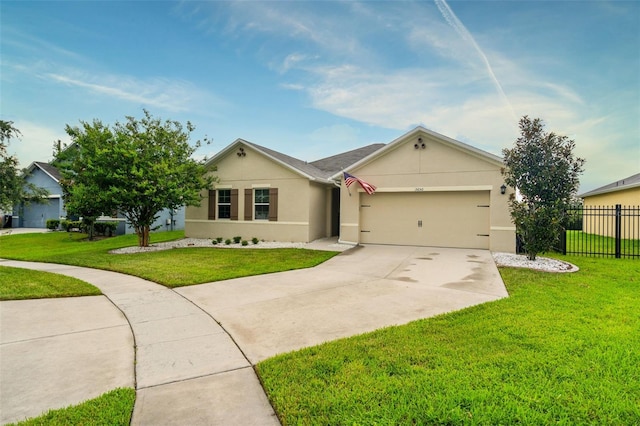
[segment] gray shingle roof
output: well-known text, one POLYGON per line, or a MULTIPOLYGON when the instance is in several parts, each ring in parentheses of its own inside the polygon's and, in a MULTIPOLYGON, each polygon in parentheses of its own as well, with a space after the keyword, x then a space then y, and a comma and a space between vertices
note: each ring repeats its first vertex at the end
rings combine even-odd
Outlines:
POLYGON ((309 163, 317 168, 325 172, 330 176, 346 168, 385 146, 383 143, 377 143, 346 152, 321 159, 309 163))
POLYGON ((307 162, 250 142, 242 141, 269 156, 276 159, 301 172, 307 175, 324 180, 328 180, 331 176, 376 151, 386 145, 381 143, 373 144, 353 150, 321 159, 311 162, 307 162))
POLYGON ((248 144, 268 155, 306 174, 316 178, 326 179, 328 177, 326 173, 309 163, 274 150, 252 143, 244 141, 248 144))
POLYGON ((580 198, 612 192, 618 191, 631 188, 640 186, 640 173, 633 175, 628 177, 609 184, 598 188, 580 195, 579 196, 580 198))
POLYGON ((58 169, 54 166, 48 163, 42 162, 33 162, 35 163, 33 164, 44 171, 59 183, 62 178, 62 176, 58 169))

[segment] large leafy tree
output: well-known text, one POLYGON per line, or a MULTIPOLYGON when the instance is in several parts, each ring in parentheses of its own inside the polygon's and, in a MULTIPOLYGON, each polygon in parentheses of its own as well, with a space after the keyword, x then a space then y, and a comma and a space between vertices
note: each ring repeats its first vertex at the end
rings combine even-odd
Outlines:
POLYGON ((80 127, 67 126, 66 130, 72 140, 72 156, 61 158, 62 170, 66 184, 67 204, 76 214, 95 217, 101 213, 109 213, 116 211, 123 215, 134 228, 138 236, 140 246, 148 246, 151 227, 162 209, 176 209, 182 206, 199 205, 201 198, 201 191, 210 187, 213 179, 205 174, 204 162, 193 159, 192 155, 201 144, 200 140, 191 146, 189 142, 191 132, 196 128, 188 121, 185 128, 180 122, 155 118, 145 109, 143 118, 126 117, 126 121, 117 123, 109 128, 96 119, 92 123, 82 122, 80 127))
POLYGON ((10 211, 14 206, 24 202, 25 203, 35 202, 40 203, 48 202, 48 191, 26 182, 24 179, 24 175, 18 168, 18 159, 8 153, 8 146, 11 139, 18 138, 21 134, 19 130, 15 128, 12 121, 8 121, 0 120, 0 211, 10 211))
POLYGON ((574 198, 579 186, 579 176, 583 171, 584 159, 574 157, 575 141, 552 132, 546 132, 543 121, 538 118, 532 120, 528 116, 524 116, 519 123, 521 134, 512 149, 503 149, 505 168, 503 173, 507 185, 517 188, 519 196, 510 199, 510 210, 525 251, 529 259, 535 260, 537 254, 554 249, 562 230, 566 209, 574 198))

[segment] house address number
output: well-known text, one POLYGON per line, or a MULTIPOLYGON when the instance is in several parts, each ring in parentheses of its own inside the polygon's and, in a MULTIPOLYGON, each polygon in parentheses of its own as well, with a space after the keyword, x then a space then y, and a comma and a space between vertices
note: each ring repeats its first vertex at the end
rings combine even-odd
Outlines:
POLYGON ((424 188, 422 187, 416 187, 415 190, 415 192, 423 192, 424 190, 424 188))

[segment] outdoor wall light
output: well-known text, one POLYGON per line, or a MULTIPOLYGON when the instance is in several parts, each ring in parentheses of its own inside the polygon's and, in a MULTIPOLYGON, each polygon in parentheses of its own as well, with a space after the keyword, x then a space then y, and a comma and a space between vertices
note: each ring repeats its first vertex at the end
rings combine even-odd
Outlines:
POLYGON ((240 147, 238 153, 237 151, 237 155, 238 157, 242 157, 246 156, 246 151, 245 153, 244 148, 240 147))
POLYGON ((414 144, 414 149, 420 149, 420 148, 424 149, 427 147, 420 136, 418 139, 418 142, 414 144))
POLYGON ((504 195, 506 192, 507 187, 506 186, 505 184, 502 184, 500 188, 500 193, 504 195))

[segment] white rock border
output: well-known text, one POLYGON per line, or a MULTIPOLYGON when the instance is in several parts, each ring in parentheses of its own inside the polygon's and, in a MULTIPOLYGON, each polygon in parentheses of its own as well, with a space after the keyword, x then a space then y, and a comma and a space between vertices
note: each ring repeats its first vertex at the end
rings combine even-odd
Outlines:
POLYGON ((575 272, 579 270, 577 266, 567 262, 559 260, 537 256, 535 261, 529 260, 526 255, 519 255, 511 253, 496 252, 492 253, 497 266, 525 268, 548 272, 561 273, 575 272))
MULTIPOLYGON (((180 240, 152 244, 147 247, 132 246, 108 251, 112 254, 126 254, 151 252, 165 250, 176 248, 201 247, 223 249, 263 249, 286 248, 314 248, 313 243, 276 242, 268 241, 260 241, 257 245, 248 239, 248 243, 245 247, 240 243, 233 243, 228 245, 223 242, 215 244, 212 243, 212 239, 190 238, 184 238, 180 240)), ((353 247, 353 245, 337 243, 325 246, 333 251, 344 251, 353 247)))

